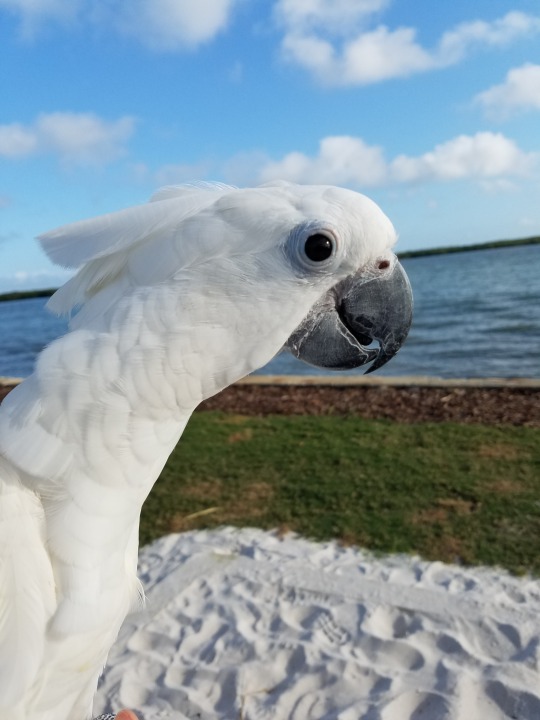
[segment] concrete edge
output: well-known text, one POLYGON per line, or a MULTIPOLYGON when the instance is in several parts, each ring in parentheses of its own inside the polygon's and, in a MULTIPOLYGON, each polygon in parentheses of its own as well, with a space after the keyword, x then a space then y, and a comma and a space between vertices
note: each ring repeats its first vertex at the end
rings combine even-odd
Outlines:
MULTIPOLYGON (((237 382, 241 385, 301 386, 340 387, 403 387, 484 388, 540 389, 540 379, 530 378, 455 378, 449 379, 427 376, 353 376, 349 377, 335 376, 303 376, 281 375, 251 375, 237 382)), ((14 385, 20 383, 23 378, 5 377, 0 376, 0 385, 14 385)))
POLYGON ((348 377, 336 376, 304 376, 252 375, 239 381, 239 384, 259 385, 308 386, 361 387, 385 387, 428 387, 463 388, 495 388, 540 389, 540 379, 528 378, 455 378, 449 379, 427 376, 356 376, 348 377))

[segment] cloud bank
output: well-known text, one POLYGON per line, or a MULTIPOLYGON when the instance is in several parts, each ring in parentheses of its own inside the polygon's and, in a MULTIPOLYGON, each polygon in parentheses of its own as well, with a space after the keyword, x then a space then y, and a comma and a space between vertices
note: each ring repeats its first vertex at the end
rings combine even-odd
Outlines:
POLYGON ((492 21, 477 20, 460 24, 443 34, 434 48, 424 48, 417 39, 416 29, 409 27, 390 28, 383 24, 370 28, 374 15, 381 12, 388 3, 384 0, 341 0, 332 4, 330 0, 278 0, 275 11, 278 22, 284 30, 281 52, 286 60, 307 70, 319 81, 330 86, 365 85, 446 67, 459 63, 476 49, 502 47, 525 37, 540 34, 540 17, 514 11, 492 21))
POLYGON ((79 14, 82 6, 82 0, 0 0, 0 10, 4 9, 20 18, 21 26, 21 33, 27 40, 37 33, 44 23, 53 22, 63 24, 73 22, 79 14))
POLYGON ((503 83, 496 85, 477 95, 475 101, 481 105, 489 115, 505 117, 517 111, 532 110, 530 109, 540 110, 540 65, 528 63, 518 68, 511 69, 507 74, 503 83))
POLYGON ((109 0, 105 3, 92 0, 0 0, 0 9, 4 8, 20 17, 22 34, 28 38, 35 35, 44 23, 74 23, 95 25, 107 29, 113 29, 122 34, 130 36, 151 49, 161 51, 173 51, 193 48, 212 39, 227 27, 232 12, 239 0, 146 0, 109 0))
POLYGON ((318 153, 311 157, 301 152, 291 152, 278 161, 268 161, 259 171, 259 182, 265 182, 279 178, 300 183, 345 185, 364 188, 397 184, 468 179, 487 180, 512 177, 526 177, 539 166, 540 154, 526 152, 520 149, 514 141, 500 133, 480 132, 472 136, 462 135, 440 144, 430 151, 418 156, 399 155, 387 162, 381 147, 367 145, 361 138, 348 136, 326 137, 320 141, 318 153))
POLYGON ((53 112, 40 114, 32 124, 26 125, 15 123, 0 125, 0 157, 15 159, 43 153, 55 154, 63 163, 70 165, 97 166, 104 165, 115 160, 125 153, 127 142, 133 134, 135 122, 132 117, 123 117, 114 121, 106 121, 92 113, 53 112))

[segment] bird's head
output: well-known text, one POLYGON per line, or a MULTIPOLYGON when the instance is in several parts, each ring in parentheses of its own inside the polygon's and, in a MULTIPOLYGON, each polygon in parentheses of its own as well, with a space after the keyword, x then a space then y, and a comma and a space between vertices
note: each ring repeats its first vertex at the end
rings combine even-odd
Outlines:
POLYGON ((78 274, 53 300, 53 306, 64 312, 74 305, 87 304, 76 322, 80 325, 96 322, 135 302, 149 306, 138 311, 144 322, 161 323, 166 331, 186 340, 180 351, 192 353, 192 361, 214 377, 220 376, 220 387, 264 365, 283 348, 314 366, 332 369, 348 369, 371 363, 368 372, 384 365, 398 350, 407 336, 412 316, 412 293, 405 273, 391 249, 397 238, 392 224, 374 202, 354 191, 328 186, 302 186, 280 183, 239 190, 223 186, 174 188, 161 191, 150 204, 60 229, 41 238, 48 255, 66 265, 71 256, 85 262, 78 274), (83 247, 75 245, 76 236, 83 237, 83 247))
MULTIPOLYGON (((412 294, 407 276, 392 250, 397 237, 392 224, 376 204, 366 197, 353 191, 329 186, 302 186, 281 183, 224 194, 208 211, 202 226, 216 242, 214 249, 206 248, 207 236, 200 238, 199 259, 178 273, 179 280, 188 279, 192 296, 199 299, 202 312, 201 322, 208 322, 210 315, 216 328, 229 322, 243 349, 239 354, 249 361, 248 373, 266 363, 281 349, 286 349, 301 360, 318 367, 337 370, 349 369, 370 363, 367 373, 382 366, 396 354, 407 336, 412 321, 412 294)), ((192 219, 194 230, 202 220, 200 216, 192 219)))

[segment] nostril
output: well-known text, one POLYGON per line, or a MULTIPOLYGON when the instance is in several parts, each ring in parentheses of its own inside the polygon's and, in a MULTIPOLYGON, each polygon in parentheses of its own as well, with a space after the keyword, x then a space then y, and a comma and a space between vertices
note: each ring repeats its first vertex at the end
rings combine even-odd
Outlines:
POLYGON ((379 270, 383 270, 387 269, 390 265, 390 261, 388 260, 381 260, 380 262, 379 260, 378 266, 377 266, 379 270))

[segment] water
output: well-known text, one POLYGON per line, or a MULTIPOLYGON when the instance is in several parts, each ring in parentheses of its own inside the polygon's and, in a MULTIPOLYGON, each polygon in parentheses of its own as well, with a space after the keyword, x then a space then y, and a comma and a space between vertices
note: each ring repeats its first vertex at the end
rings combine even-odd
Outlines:
MULTIPOLYGON (((387 375, 423 375, 443 377, 540 377, 540 244, 416 258, 402 261, 411 281, 415 298, 415 313, 412 330, 404 346, 395 358, 377 373, 387 375)), ((66 323, 45 311, 46 298, 0 302, 0 375, 25 376, 31 372, 36 355, 48 343, 66 330, 66 323)), ((257 373, 262 374, 327 374, 323 371, 305 365, 284 352, 257 373)))

